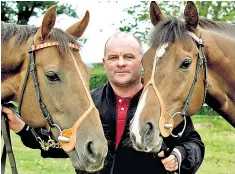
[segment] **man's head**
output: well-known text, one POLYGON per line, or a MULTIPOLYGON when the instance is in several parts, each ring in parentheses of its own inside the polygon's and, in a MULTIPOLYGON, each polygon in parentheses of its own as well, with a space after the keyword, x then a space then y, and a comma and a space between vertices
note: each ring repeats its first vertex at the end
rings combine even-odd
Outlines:
POLYGON ((111 84, 116 86, 119 87, 137 84, 138 83, 140 82, 141 64, 142 57, 143 53, 143 49, 140 41, 133 35, 129 33, 121 32, 119 32, 110 37, 106 43, 105 46, 103 62, 108 78, 111 84))

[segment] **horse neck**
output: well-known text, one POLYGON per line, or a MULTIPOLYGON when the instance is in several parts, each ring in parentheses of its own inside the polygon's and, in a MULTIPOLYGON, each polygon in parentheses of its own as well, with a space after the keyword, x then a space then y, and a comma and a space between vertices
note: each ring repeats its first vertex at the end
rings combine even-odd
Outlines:
POLYGON ((26 43, 22 44, 12 44, 15 43, 15 39, 13 36, 8 42, 4 43, 1 45, 2 51, 1 56, 2 60, 1 65, 2 75, 1 73, 2 80, 1 78, 2 86, 2 101, 9 100, 11 100, 18 101, 19 99, 20 92, 22 87, 23 79, 22 77, 24 77, 26 72, 28 56, 28 50, 32 41, 31 37, 26 43))
POLYGON ((208 88, 206 100, 206 103, 210 106, 222 116, 231 124, 235 127, 235 51, 235 39, 234 37, 219 33, 220 32, 216 33, 215 31, 205 31, 201 34, 203 35, 203 39, 205 43, 205 49, 204 49, 207 60, 208 84, 208 88))

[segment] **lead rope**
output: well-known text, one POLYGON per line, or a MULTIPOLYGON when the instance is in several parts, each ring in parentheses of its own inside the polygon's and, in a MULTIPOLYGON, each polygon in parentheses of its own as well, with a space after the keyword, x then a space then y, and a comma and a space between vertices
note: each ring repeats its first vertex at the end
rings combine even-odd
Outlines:
POLYGON ((1 163, 1 174, 3 174, 5 173, 6 161, 6 154, 8 154, 8 156, 11 168, 12 174, 18 174, 18 173, 17 169, 14 155, 11 142, 10 132, 9 125, 7 119, 7 118, 3 112, 2 111, 2 105, 1 108, 1 121, 2 131, 1 131, 4 142, 4 147, 2 152, 1 163))

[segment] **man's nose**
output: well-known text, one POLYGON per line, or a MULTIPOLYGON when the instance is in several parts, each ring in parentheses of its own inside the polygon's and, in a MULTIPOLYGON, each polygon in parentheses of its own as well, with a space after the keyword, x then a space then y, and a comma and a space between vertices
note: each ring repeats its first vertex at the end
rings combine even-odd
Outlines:
POLYGON ((117 63, 117 66, 125 66, 126 64, 126 60, 121 56, 120 56, 117 63))

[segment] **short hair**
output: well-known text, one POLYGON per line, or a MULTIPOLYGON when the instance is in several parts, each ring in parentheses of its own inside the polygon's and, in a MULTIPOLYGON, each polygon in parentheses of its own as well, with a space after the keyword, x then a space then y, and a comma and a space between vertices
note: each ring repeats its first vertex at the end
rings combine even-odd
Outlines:
POLYGON ((107 40, 104 47, 104 57, 106 54, 106 48, 108 41, 112 38, 117 36, 121 34, 125 34, 123 33, 128 34, 129 34, 129 35, 134 37, 132 38, 135 38, 139 44, 140 50, 140 54, 143 55, 144 53, 144 51, 142 43, 140 39, 133 34, 125 32, 118 32, 116 33, 107 39, 107 40))

